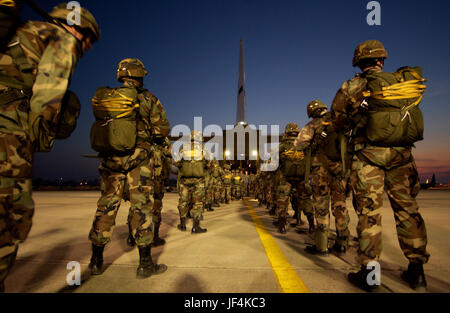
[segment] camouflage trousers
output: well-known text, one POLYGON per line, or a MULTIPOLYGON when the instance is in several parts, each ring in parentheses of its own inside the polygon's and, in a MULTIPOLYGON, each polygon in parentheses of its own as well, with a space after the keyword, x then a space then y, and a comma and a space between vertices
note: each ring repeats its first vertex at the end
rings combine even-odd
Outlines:
POLYGON ((214 187, 213 180, 210 178, 209 178, 205 180, 205 205, 210 205, 213 203, 214 193, 214 187))
POLYGON ((240 199, 242 195, 241 192, 241 186, 237 184, 232 184, 231 189, 231 196, 232 200, 239 199, 240 199))
POLYGON ((192 219, 198 219, 201 217, 204 203, 205 201, 205 178, 181 178, 179 182, 179 198, 178 207, 179 213, 181 218, 186 218, 187 214, 189 210, 189 204, 193 205, 191 212, 192 219))
POLYGON ((231 197, 232 193, 231 190, 232 192, 231 184, 224 184, 224 201, 228 202, 231 201, 232 195, 231 197))
POLYGON ((138 246, 148 246, 153 242, 154 226, 154 217, 153 182, 152 178, 153 174, 153 160, 150 158, 142 164, 126 172, 121 172, 113 171, 107 167, 102 163, 99 168, 101 184, 101 196, 97 204, 98 207, 95 216, 92 227, 89 234, 89 238, 96 246, 104 246, 110 241, 115 224, 116 216, 122 200, 130 200, 130 209, 128 222, 131 229, 131 233, 135 240, 138 246))
MULTIPOLYGON (((165 191, 164 190, 165 186, 164 185, 164 179, 161 175, 160 177, 155 177, 153 181, 153 197, 154 199, 152 216, 154 225, 160 224, 162 219, 161 215, 163 206, 163 200, 165 191)), ((128 224, 131 225, 130 223, 132 218, 132 211, 130 208, 128 218, 128 224)))
POLYGON ((11 134, 0 133, 0 283, 4 281, 15 261, 19 245, 22 242, 26 239, 31 229, 34 210, 34 203, 32 197, 32 167, 33 155, 31 143, 23 133, 11 134))
POLYGON ((309 217, 314 217, 314 210, 312 205, 311 196, 307 191, 305 185, 304 179, 298 178, 287 178, 283 176, 280 179, 277 190, 277 208, 276 212, 278 217, 287 218, 288 212, 289 201, 291 200, 292 206, 304 211, 305 215, 309 217))
POLYGON ((221 194, 222 184, 220 180, 216 178, 214 179, 213 194, 213 202, 215 203, 219 203, 221 200, 221 194))
POLYGON ((330 199, 329 195, 330 189, 330 177, 329 173, 325 167, 321 165, 313 165, 311 169, 311 182, 313 201, 316 223, 316 227, 314 235, 315 245, 319 251, 326 251, 328 248, 328 237, 330 217, 330 199))
POLYGON ((419 210, 416 198, 420 189, 419 178, 416 166, 410 148, 392 148, 368 147, 356 154, 353 158, 351 177, 351 185, 355 200, 356 211, 359 219, 357 229, 359 239, 358 260, 363 266, 373 260, 377 261, 382 251, 382 235, 381 214, 383 191, 387 193, 395 217, 398 240, 403 253, 410 262, 421 263, 426 263, 431 255, 426 251, 427 241, 427 236, 425 224, 419 210))
POLYGON ((350 219, 346 204, 347 192, 347 185, 349 180, 348 175, 342 172, 342 163, 338 162, 328 161, 328 170, 330 174, 330 189, 331 209, 332 213, 335 218, 336 236, 337 234, 336 242, 342 246, 348 246, 348 242, 350 234, 348 227, 350 219))

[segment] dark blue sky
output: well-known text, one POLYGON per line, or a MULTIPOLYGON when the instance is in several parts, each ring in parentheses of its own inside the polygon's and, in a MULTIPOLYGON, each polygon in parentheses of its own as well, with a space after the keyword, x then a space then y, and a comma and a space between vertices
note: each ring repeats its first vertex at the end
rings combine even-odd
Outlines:
MULTIPOLYGON (((422 66, 425 77, 429 79, 428 88, 421 105, 425 116, 425 141, 418 143, 415 153, 422 177, 436 172, 439 181, 450 181, 450 110, 449 101, 450 74, 448 62, 450 47, 449 1, 381 1, 381 26, 368 26, 366 22, 368 0, 328 1, 310 1, 200 0, 158 1, 130 0, 126 2, 113 0, 92 0, 79 2, 94 13, 102 30, 102 38, 79 63, 70 88, 78 94, 82 102, 82 110, 78 127, 70 139, 56 142, 53 152, 46 154, 37 154, 34 177, 76 179, 97 177, 97 160, 81 158, 81 154, 94 154, 89 145, 89 133, 93 118, 89 101, 98 86, 116 86, 115 75, 117 64, 122 58, 137 57, 145 63, 150 73, 144 83, 163 103, 172 126, 178 124, 193 126, 193 116, 202 116, 204 124, 216 124, 224 126, 235 122, 240 37, 244 40, 248 122, 254 124, 279 124, 282 129, 288 122, 297 122, 301 127, 307 122, 306 104, 316 97, 329 105, 342 82, 352 77, 357 71, 351 65, 354 48, 358 43, 370 39, 377 39, 383 42, 389 54, 385 69, 391 72, 404 65, 422 66)), ((38 1, 44 9, 50 10, 58 1, 38 1)), ((26 16, 35 16, 27 10, 26 16)))

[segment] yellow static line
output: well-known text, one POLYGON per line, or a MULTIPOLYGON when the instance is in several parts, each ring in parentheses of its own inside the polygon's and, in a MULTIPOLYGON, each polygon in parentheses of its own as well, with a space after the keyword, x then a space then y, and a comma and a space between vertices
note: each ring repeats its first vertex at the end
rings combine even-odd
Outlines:
POLYGON ((270 263, 283 293, 309 293, 309 291, 299 276, 282 252, 273 238, 262 223, 252 206, 245 200, 245 204, 247 207, 255 225, 261 241, 263 245, 270 263))

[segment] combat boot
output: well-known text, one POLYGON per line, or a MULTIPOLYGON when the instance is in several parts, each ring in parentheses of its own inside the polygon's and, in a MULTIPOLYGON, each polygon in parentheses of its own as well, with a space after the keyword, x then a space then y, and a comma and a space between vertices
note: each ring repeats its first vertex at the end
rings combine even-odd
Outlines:
POLYGON ((279 217, 278 224, 278 232, 282 234, 285 234, 286 232, 286 218, 284 217, 279 217))
POLYGON ((216 207, 220 207, 220 205, 218 201, 217 201, 213 203, 213 206, 216 207))
POLYGON ((273 216, 276 215, 276 206, 272 206, 272 207, 269 212, 269 215, 273 216))
POLYGON ((207 207, 207 211, 210 212, 215 210, 213 209, 211 204, 208 204, 207 207))
POLYGON ((368 270, 366 266, 362 265, 360 270, 356 273, 352 272, 348 274, 348 280, 354 285, 368 292, 372 292, 376 290, 379 286, 375 284, 371 285, 369 285, 367 281, 368 281, 367 277, 371 272, 371 270, 368 270))
POLYGON ((348 239, 342 238, 341 239, 337 238, 332 248, 333 251, 339 254, 343 254, 346 253, 348 246, 348 239))
POLYGON ((311 254, 315 255, 324 256, 328 256, 329 251, 328 250, 322 251, 318 250, 316 245, 311 245, 313 246, 307 246, 305 249, 305 251, 311 254))
POLYGON ((401 278, 410 285, 411 288, 415 290, 420 287, 426 288, 427 287, 427 283, 425 277, 422 263, 414 263, 410 262, 408 266, 408 270, 403 272, 401 275, 401 278))
POLYGON ((137 269, 137 279, 141 279, 149 277, 153 275, 161 274, 167 270, 167 266, 163 264, 155 264, 152 259, 151 254, 151 249, 150 245, 147 246, 139 247, 139 265, 137 269))
POLYGON ((200 227, 200 221, 197 217, 197 219, 194 219, 194 223, 191 231, 191 234, 200 233, 204 233, 208 230, 206 229, 204 229, 200 227))
POLYGON ((180 224, 177 225, 177 228, 182 231, 186 231, 186 218, 184 218, 180 217, 180 224))
POLYGON ((104 247, 105 246, 97 246, 93 244, 92 245, 92 255, 89 266, 92 275, 98 275, 102 274, 103 255, 104 247))
POLYGON ((159 235, 160 223, 156 223, 154 229, 154 237, 152 245, 154 247, 164 245, 166 241, 163 239, 159 237, 159 235))
POLYGON ((127 245, 130 247, 134 247, 136 244, 134 237, 133 237, 131 228, 130 224, 128 224, 129 234, 129 235, 127 239, 127 245))

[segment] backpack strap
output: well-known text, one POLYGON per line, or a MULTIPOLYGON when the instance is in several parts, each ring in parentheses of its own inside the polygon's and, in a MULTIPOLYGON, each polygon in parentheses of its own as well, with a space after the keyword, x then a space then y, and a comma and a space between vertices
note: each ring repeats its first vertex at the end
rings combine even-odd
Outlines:
POLYGON ((34 82, 33 72, 34 68, 29 63, 20 45, 17 35, 12 42, 8 46, 10 54, 17 66, 22 75, 23 82, 19 80, 0 73, 0 84, 13 88, 21 90, 30 97, 31 95, 32 89, 34 82))

